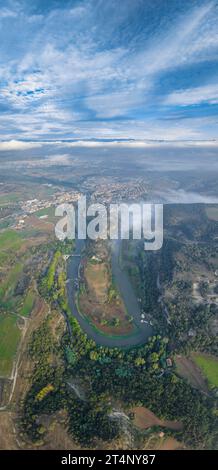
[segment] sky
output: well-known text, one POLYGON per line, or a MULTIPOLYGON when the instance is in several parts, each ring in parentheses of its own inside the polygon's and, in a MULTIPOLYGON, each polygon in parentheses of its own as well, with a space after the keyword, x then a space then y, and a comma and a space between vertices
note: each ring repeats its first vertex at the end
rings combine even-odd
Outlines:
POLYGON ((205 141, 217 138, 218 118, 218 1, 211 0, 12 0, 0 0, 0 140, 7 149, 7 141, 13 147, 25 145, 22 141, 38 142, 42 141, 79 140, 142 140, 205 141))

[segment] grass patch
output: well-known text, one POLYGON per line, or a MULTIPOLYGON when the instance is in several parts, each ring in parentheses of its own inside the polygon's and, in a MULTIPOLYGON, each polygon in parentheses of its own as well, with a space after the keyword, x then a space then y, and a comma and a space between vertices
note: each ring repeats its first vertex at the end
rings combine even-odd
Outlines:
POLYGON ((19 195, 16 193, 9 193, 11 194, 0 195, 0 206, 8 205, 9 204, 13 203, 17 203, 18 197, 19 195))
POLYGON ((12 268, 8 275, 1 284, 0 287, 0 306, 1 310, 9 313, 17 311, 18 304, 19 302, 19 298, 14 295, 14 290, 16 286, 23 269, 23 264, 21 263, 16 263, 12 268))
POLYGON ((0 295, 2 296, 6 295, 8 290, 13 291, 16 284, 18 280, 20 274, 23 268, 23 264, 21 263, 17 263, 11 270, 8 276, 2 284, 0 288, 0 295))
POLYGON ((0 230, 2 230, 8 228, 12 223, 12 219, 7 218, 7 219, 2 221, 1 223, 0 221, 0 230))
POLYGON ((51 218, 55 217, 55 207, 53 206, 49 206, 51 207, 41 209, 35 212, 34 215, 38 217, 42 217, 46 215, 48 216, 48 219, 51 218))
POLYGON ((218 387, 218 359, 214 357, 202 354, 196 354, 192 356, 194 361, 201 370, 207 379, 208 383, 211 388, 218 387))
POLYGON ((32 310, 35 302, 35 293, 31 290, 29 290, 24 300, 24 302, 19 313, 23 316, 29 316, 32 310))
POLYGON ((85 271, 85 275, 88 285, 88 287, 93 294, 93 295, 97 300, 98 298, 98 302, 106 302, 108 299, 108 289, 110 285, 110 280, 109 271, 106 263, 96 264, 95 262, 95 264, 88 262, 85 271))
POLYGON ((19 235, 16 231, 9 229, 0 233, 0 266, 2 266, 7 263, 9 264, 9 260, 12 256, 17 254, 23 243, 23 241, 20 234, 19 235))
POLYGON ((14 357, 15 356, 20 339, 21 333, 16 323, 16 316, 8 314, 10 315, 0 315, 0 376, 6 376, 10 375, 12 369, 14 357))
POLYGON ((22 242, 22 238, 20 236, 16 231, 10 230, 6 230, 0 234, 0 251, 11 250, 11 249, 16 250, 18 250, 21 246, 22 242))
POLYGON ((95 326, 96 329, 107 336, 115 336, 117 337, 128 336, 134 333, 134 326, 130 317, 127 313, 123 302, 114 284, 112 283, 110 269, 108 263, 102 261, 101 263, 94 263, 88 261, 84 269, 85 288, 80 285, 79 301, 81 310, 90 323, 95 326))

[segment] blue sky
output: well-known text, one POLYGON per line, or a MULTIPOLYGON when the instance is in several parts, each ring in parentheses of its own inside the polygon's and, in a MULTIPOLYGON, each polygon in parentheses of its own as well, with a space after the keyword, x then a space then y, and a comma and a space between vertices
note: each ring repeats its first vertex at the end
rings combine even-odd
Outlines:
POLYGON ((134 139, 205 140, 217 138, 218 90, 217 72, 218 68, 218 2, 214 0, 96 0, 1 0, 0 5, 0 140, 34 140, 89 139, 134 139))

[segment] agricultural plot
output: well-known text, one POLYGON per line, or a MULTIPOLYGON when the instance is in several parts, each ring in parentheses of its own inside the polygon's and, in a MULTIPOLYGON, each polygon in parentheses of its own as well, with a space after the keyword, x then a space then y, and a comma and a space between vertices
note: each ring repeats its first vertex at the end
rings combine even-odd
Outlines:
POLYGON ((47 217, 47 220, 52 221, 55 217, 55 207, 51 206, 50 207, 38 210, 38 211, 34 213, 34 215, 40 218, 43 217, 47 217))
POLYGON ((193 359, 194 361, 200 369, 207 380, 210 388, 218 387, 218 360, 216 357, 205 354, 193 354, 193 359))
POLYGON ((25 247, 26 241, 23 237, 23 234, 19 233, 14 230, 10 229, 7 229, 0 233, 0 269, 4 266, 11 266, 11 261, 15 262, 14 261, 14 258, 18 256, 19 252, 25 247))
POLYGON ((4 194, 0 195, 0 206, 2 206, 7 205, 12 203, 16 203, 18 198, 18 193, 7 193, 9 194, 4 194))
POLYGON ((141 429, 148 429, 152 427, 157 426, 168 428, 177 431, 182 429, 182 423, 178 422, 179 421, 162 420, 158 418, 155 414, 148 409, 142 406, 136 406, 131 409, 131 411, 134 415, 134 421, 135 426, 140 428, 141 429))
POLYGON ((1 252, 4 251, 11 250, 15 251, 19 249, 20 248, 22 243, 22 239, 20 235, 15 231, 11 230, 7 230, 1 233, 0 234, 0 248, 1 252))
POLYGON ((187 357, 183 356, 176 356, 175 359, 176 369, 177 373, 195 388, 196 388, 204 392, 204 393, 208 393, 208 387, 206 381, 199 368, 192 358, 187 357))
POLYGON ((17 316, 8 314, 6 315, 1 314, 0 317, 0 376, 6 377, 10 375, 13 366, 13 362, 21 336, 21 332, 17 325, 17 316))
POLYGON ((22 306, 19 313, 23 316, 28 316, 30 315, 35 303, 36 297, 35 293, 31 290, 29 290, 25 298, 22 306))
POLYGON ((8 275, 1 284, 0 287, 0 307, 1 307, 7 310, 14 307, 16 300, 13 296, 14 290, 20 275, 23 269, 23 263, 21 262, 16 264, 15 265, 11 270, 10 270, 8 275))
POLYGON ((107 294, 110 281, 109 276, 109 271, 106 263, 93 264, 92 262, 88 262, 85 271, 88 288, 92 293, 93 297, 95 298, 97 302, 104 304, 107 300, 107 294))
POLYGON ((110 269, 107 262, 94 263, 91 259, 85 264, 84 271, 84 282, 79 294, 79 307, 81 312, 103 333, 111 335, 117 335, 130 334, 134 331, 134 326, 130 317, 126 311, 124 304, 118 292, 112 283, 110 269))
POLYGON ((23 263, 21 262, 17 263, 16 263, 9 272, 8 275, 5 280, 2 284, 0 291, 1 295, 6 295, 8 291, 8 290, 12 291, 18 279, 19 275, 21 272, 23 268, 23 263))

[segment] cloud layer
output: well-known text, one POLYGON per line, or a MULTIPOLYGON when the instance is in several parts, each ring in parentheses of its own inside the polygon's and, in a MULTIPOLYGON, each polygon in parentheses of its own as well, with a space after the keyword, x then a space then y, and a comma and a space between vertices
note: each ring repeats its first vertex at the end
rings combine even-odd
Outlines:
POLYGON ((89 139, 167 139, 174 140, 193 139, 200 140, 217 138, 217 111, 218 97, 217 78, 218 38, 217 29, 218 9, 216 0, 175 0, 139 0, 118 2, 114 0, 72 0, 61 2, 54 0, 30 2, 26 0, 2 0, 0 10, 0 138, 4 140, 89 139))

